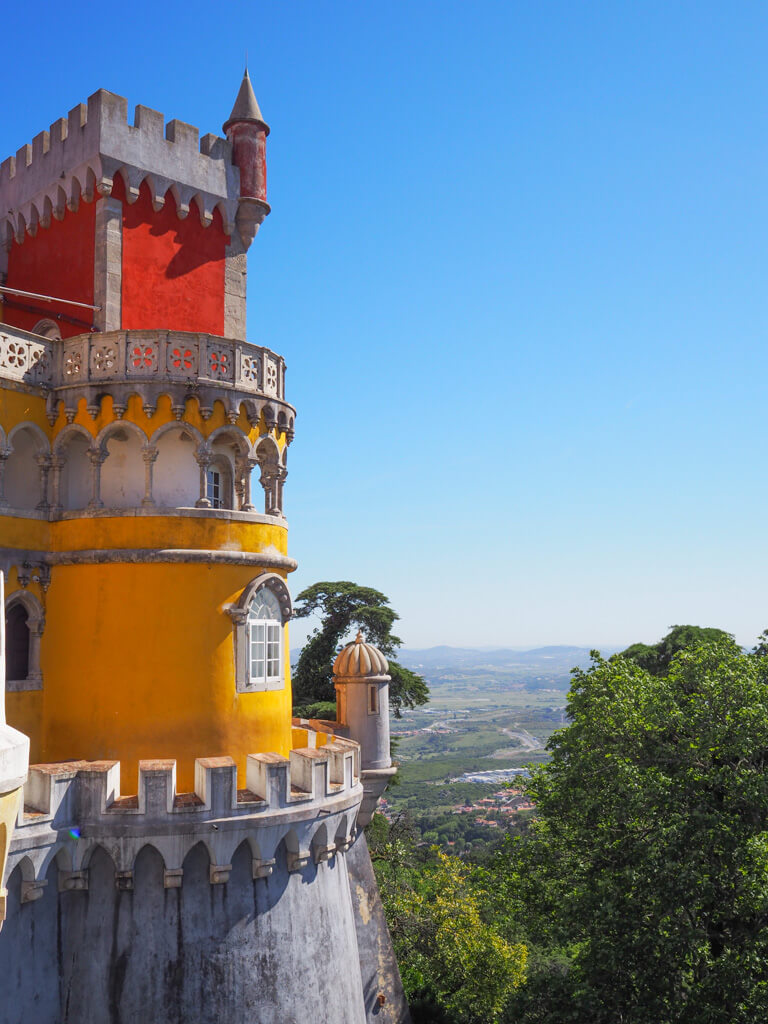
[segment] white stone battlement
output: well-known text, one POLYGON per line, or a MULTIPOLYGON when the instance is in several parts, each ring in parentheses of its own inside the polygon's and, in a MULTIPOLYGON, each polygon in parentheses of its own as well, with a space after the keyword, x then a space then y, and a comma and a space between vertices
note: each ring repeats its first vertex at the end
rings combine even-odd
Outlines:
POLYGON ((49 226, 51 217, 62 220, 66 208, 76 211, 81 198, 90 203, 97 195, 111 195, 117 173, 123 176, 128 204, 137 201, 142 183, 148 182, 155 211, 163 207, 169 190, 176 203, 178 216, 185 217, 194 201, 204 225, 210 224, 216 207, 221 211, 226 233, 232 234, 239 192, 239 170, 233 165, 230 142, 211 133, 200 138, 198 129, 176 119, 165 122, 163 114, 141 105, 136 106, 133 125, 127 122, 127 99, 102 89, 71 110, 67 118, 61 118, 0 164, 0 210, 4 211, 0 227, 0 241, 9 244, 14 236, 21 243, 26 233, 34 234, 39 225, 49 226))
POLYGON ((195 845, 203 841, 211 858, 211 884, 226 882, 235 849, 246 840, 252 849, 254 879, 270 875, 280 845, 284 843, 287 871, 301 871, 312 859, 316 864, 346 850, 353 840, 357 814, 363 797, 358 744, 335 736, 328 744, 291 750, 288 758, 272 753, 248 755, 245 788, 238 791, 236 765, 231 757, 199 758, 195 764, 195 784, 193 793, 177 792, 175 760, 140 761, 138 794, 121 795, 118 761, 75 761, 31 766, 24 792, 24 810, 20 811, 7 871, 22 863, 29 901, 37 898, 35 886, 44 878, 54 858, 59 867, 59 891, 87 888, 87 867, 92 852, 98 845, 108 850, 115 863, 117 886, 130 889, 134 860, 145 844, 155 846, 165 861, 168 888, 180 885, 184 858, 195 845))
POLYGON ((245 816, 319 802, 354 789, 359 780, 359 746, 348 739, 338 738, 324 746, 291 750, 288 759, 272 752, 247 756, 246 788, 238 790, 235 761, 229 757, 200 758, 195 761, 195 785, 193 793, 178 793, 176 786, 176 762, 172 760, 144 760, 139 762, 138 794, 122 795, 120 791, 120 763, 116 761, 75 761, 31 766, 24 790, 24 807, 19 816, 19 826, 36 825, 45 821, 64 822, 69 826, 123 819, 127 824, 143 818, 155 822, 187 816, 245 816))

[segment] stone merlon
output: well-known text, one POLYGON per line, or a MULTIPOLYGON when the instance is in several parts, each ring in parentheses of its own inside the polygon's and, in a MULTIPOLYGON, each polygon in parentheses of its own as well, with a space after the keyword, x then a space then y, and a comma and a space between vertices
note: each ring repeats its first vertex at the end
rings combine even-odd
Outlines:
POLYGON ((219 208, 229 233, 235 221, 240 188, 239 171, 232 161, 232 144, 212 133, 199 138, 199 129, 175 119, 165 124, 163 114, 138 104, 132 125, 127 122, 127 99, 102 89, 71 110, 67 119, 61 118, 0 165, 0 205, 7 244, 10 234, 22 239, 24 230, 53 216, 63 217, 64 207, 75 208, 81 196, 91 201, 95 194, 110 196, 116 174, 123 174, 129 204, 138 198, 140 185, 147 180, 156 210, 164 204, 166 193, 171 189, 181 209, 194 200, 199 207, 203 223, 210 223, 215 207, 219 208))

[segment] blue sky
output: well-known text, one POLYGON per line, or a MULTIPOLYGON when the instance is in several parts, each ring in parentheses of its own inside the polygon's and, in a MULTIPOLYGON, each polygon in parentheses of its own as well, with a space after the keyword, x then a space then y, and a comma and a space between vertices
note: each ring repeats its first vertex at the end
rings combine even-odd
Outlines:
POLYGON ((48 2, 4 12, 3 158, 101 86, 208 130, 220 131, 238 88, 246 48, 257 97, 272 129, 268 150, 270 215, 249 254, 249 338, 287 357, 289 397, 299 412, 285 493, 292 552, 300 561, 293 592, 318 579, 351 579, 384 590, 402 616, 400 632, 408 645, 616 645, 657 638, 678 621, 721 626, 748 644, 768 623, 766 556, 768 138, 768 7, 759 3, 433 2, 274 2, 110 5, 79 14, 48 2))

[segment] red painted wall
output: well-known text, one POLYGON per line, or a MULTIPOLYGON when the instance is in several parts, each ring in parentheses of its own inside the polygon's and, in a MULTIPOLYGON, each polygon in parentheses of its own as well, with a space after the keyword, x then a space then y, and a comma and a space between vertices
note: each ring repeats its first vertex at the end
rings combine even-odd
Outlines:
POLYGON ((225 249, 229 239, 224 232, 220 214, 216 211, 213 221, 207 228, 202 225, 197 206, 192 202, 187 219, 179 220, 175 199, 168 193, 164 207, 158 213, 153 210, 148 186, 142 185, 138 200, 131 205, 124 201, 123 182, 117 176, 113 197, 123 199, 123 250, 122 325, 124 329, 169 329, 206 332, 222 336, 224 329, 224 283, 225 249))
MULTIPOLYGON (((95 224, 96 203, 81 200, 77 214, 67 210, 61 222, 52 218, 50 228, 39 227, 35 238, 27 235, 21 245, 14 240, 9 256, 6 286, 93 304, 95 224)), ((63 320, 58 320, 62 338, 83 333, 91 328, 93 313, 85 309, 7 295, 3 305, 3 321, 29 331, 42 318, 56 319, 57 312, 82 322, 73 324, 63 320), (16 303, 35 308, 33 312, 17 308, 16 303)))

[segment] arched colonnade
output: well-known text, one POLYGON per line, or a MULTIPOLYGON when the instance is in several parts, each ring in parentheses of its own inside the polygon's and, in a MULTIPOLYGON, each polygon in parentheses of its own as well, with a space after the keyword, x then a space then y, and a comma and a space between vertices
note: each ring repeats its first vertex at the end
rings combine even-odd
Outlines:
POLYGON ((43 431, 33 422, 18 423, 6 436, 0 427, 0 508, 59 514, 66 511, 137 508, 208 508, 257 511, 251 492, 251 474, 256 468, 264 492, 264 514, 282 515, 284 482, 287 475, 287 446, 282 453, 273 435, 261 436, 252 446, 245 434, 233 425, 224 425, 205 437, 193 426, 180 420, 160 426, 150 438, 133 422, 121 420, 109 423, 95 438, 81 425, 72 423, 63 429, 51 447, 43 431))

